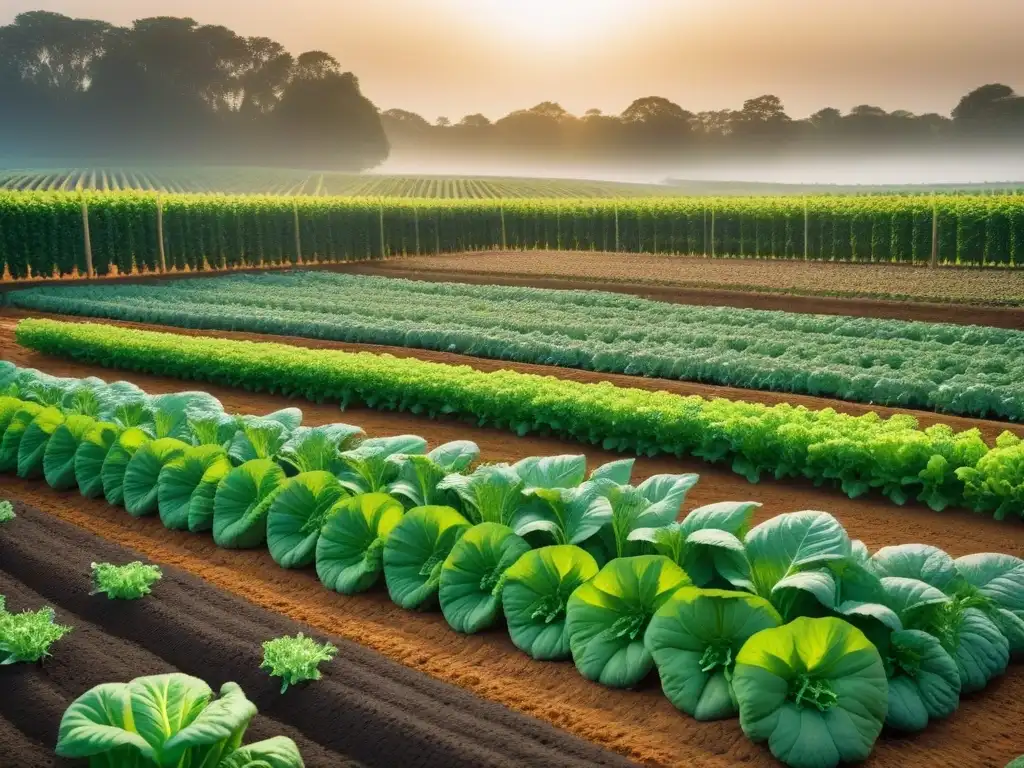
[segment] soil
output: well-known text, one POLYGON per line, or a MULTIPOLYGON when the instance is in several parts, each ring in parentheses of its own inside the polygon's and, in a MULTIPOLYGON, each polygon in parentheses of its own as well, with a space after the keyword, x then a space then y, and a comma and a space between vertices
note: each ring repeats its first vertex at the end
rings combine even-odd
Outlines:
POLYGON ((60 621, 75 630, 56 644, 43 664, 3 667, 0 677, 5 693, 0 702, 0 743, 19 749, 4 752, 4 767, 73 764, 57 760, 45 745, 55 744, 59 720, 68 703, 94 685, 143 675, 180 671, 205 679, 215 691, 227 680, 237 681, 261 712, 245 734, 248 743, 280 734, 295 739, 309 768, 495 766, 627 766, 627 760, 535 720, 408 669, 354 643, 326 632, 311 633, 334 643, 340 650, 334 661, 322 665, 323 679, 279 692, 280 682, 261 670, 261 641, 311 628, 221 591, 175 567, 166 567, 151 596, 137 601, 115 601, 89 594, 89 563, 95 560, 119 563, 137 559, 140 555, 19 502, 16 520, 0 530, 0 594, 6 594, 11 611, 54 605, 60 621))
MULTIPOLYGON (((510 370, 586 383, 609 382, 617 386, 668 392, 685 396, 698 395, 708 399, 721 398, 774 405, 784 402, 814 410, 829 408, 856 416, 875 411, 884 418, 897 414, 909 414, 915 417, 923 428, 940 423, 949 425, 957 431, 977 428, 991 444, 1000 433, 1008 430, 1024 437, 1024 425, 991 420, 962 417, 926 411, 885 407, 805 395, 764 391, 638 376, 597 372, 553 366, 494 360, 453 353, 379 345, 349 343, 307 338, 234 331, 197 330, 115 320, 86 318, 3 307, 0 311, 0 358, 25 367, 40 367, 43 356, 19 346, 14 339, 15 328, 20 319, 31 317, 49 318, 67 322, 95 323, 191 336, 202 336, 261 342, 282 343, 314 349, 333 349, 352 352, 368 352, 453 365, 467 365, 481 371, 510 370)), ((58 375, 86 375, 75 373, 59 373, 63 366, 73 368, 79 364, 50 358, 45 370, 58 375)))

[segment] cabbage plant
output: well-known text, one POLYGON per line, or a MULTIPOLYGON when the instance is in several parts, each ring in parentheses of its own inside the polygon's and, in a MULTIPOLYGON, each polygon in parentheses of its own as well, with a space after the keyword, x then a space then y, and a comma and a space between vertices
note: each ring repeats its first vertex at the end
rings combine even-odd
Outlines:
POLYGON ((701 721, 716 720, 735 716, 738 712, 732 689, 732 679, 739 651, 751 636, 762 630, 780 626, 783 620, 769 602, 757 596, 742 592, 682 586, 653 615, 644 637, 644 643, 658 670, 663 692, 675 707, 701 721))
POLYGON ((491 521, 473 526, 456 543, 442 566, 439 587, 439 600, 442 611, 449 625, 458 632, 469 634, 481 631, 494 625, 501 611, 502 595, 507 571, 520 557, 530 550, 529 544, 506 526, 491 521))
POLYGON ((601 491, 611 508, 610 525, 606 528, 605 543, 611 557, 624 557, 646 553, 642 538, 633 536, 637 530, 662 528, 676 522, 687 493, 699 481, 699 475, 693 474, 677 475, 654 475, 637 486, 608 482, 601 491))
POLYGON ((301 424, 302 412, 296 408, 289 408, 264 416, 239 416, 239 428, 228 447, 228 453, 233 463, 237 465, 256 459, 274 458, 286 443, 290 435, 301 424))
POLYGON ((859 629, 835 617, 811 618, 801 617, 783 626, 763 630, 750 637, 738 653, 732 683, 743 731, 755 742, 767 741, 772 754, 792 768, 832 768, 840 763, 866 760, 882 729, 887 710, 888 690, 884 666, 878 650, 859 629))
POLYGON ((22 478, 33 478, 42 476, 45 452, 49 442, 56 429, 64 423, 66 418, 62 411, 56 407, 46 407, 26 427, 18 446, 17 467, 17 475, 22 478))
POLYGON ((392 530, 385 543, 383 560, 386 583, 391 600, 403 608, 414 609, 430 604, 437 595, 443 565, 456 543, 471 527, 468 521, 453 508, 442 506, 425 506, 409 510, 392 530))
POLYGON ((0 443, 0 472, 11 472, 17 470, 18 466, 19 449, 21 441, 30 424, 44 410, 44 406, 37 403, 25 401, 18 401, 18 406, 10 411, 5 419, 4 431, 0 443))
POLYGON ((294 741, 280 736, 243 746, 244 733, 258 711, 235 682, 223 684, 218 699, 205 681, 180 673, 135 678, 130 683, 110 683, 98 685, 77 698, 64 713, 59 728, 56 754, 66 758, 90 758, 90 765, 124 765, 175 768, 182 766, 202 766, 212 768, 237 768, 262 766, 276 768, 301 768, 303 762, 294 741))
POLYGON ((385 493, 371 493, 344 498, 330 510, 316 545, 315 561, 318 578, 326 587, 343 594, 353 594, 367 590, 377 582, 383 572, 383 556, 385 543, 391 532, 404 516, 402 503, 385 493))
POLYGON ((123 431, 122 427, 112 422, 97 422, 86 433, 75 452, 74 459, 75 480, 82 495, 92 499, 103 495, 102 467, 107 455, 119 438, 123 431))
POLYGON ((525 484, 521 476, 508 464, 479 465, 471 474, 452 473, 439 481, 436 487, 439 491, 451 491, 458 495, 464 515, 474 524, 489 523, 511 526, 525 502, 522 492, 525 484))
POLYGON ((337 502, 348 495, 348 491, 342 486, 334 475, 324 470, 304 473, 283 481, 280 488, 269 498, 266 519, 266 539, 271 556, 278 565, 285 568, 301 568, 314 563, 317 545, 323 528, 337 502))
POLYGON ((422 438, 411 434, 391 437, 366 439, 357 448, 340 453, 342 468, 337 475, 343 486, 353 494, 367 493, 388 492, 390 483, 396 479, 399 466, 388 459, 401 455, 410 456, 424 454, 428 443, 422 438))
POLYGON ((570 657, 570 647, 566 624, 566 608, 570 597, 577 588, 597 575, 599 567, 594 557, 580 547, 572 545, 554 545, 526 552, 505 572, 505 584, 502 593, 502 604, 510 636, 517 648, 537 660, 562 660, 570 657))
MULTIPOLYGON (((225 449, 213 443, 188 447, 177 457, 167 462, 160 471, 157 484, 157 497, 160 519, 165 527, 172 530, 189 530, 190 511, 195 497, 197 507, 199 503, 198 489, 206 482, 206 494, 209 500, 208 511, 209 524, 206 528, 212 527, 216 485, 232 468, 225 449), (220 471, 216 473, 209 472, 214 467, 219 467, 220 471)), ((203 513, 197 512, 197 518, 203 513)))
POLYGON ((425 455, 393 454, 386 460, 395 467, 394 479, 388 485, 387 492, 403 501, 409 508, 432 505, 446 505, 450 500, 447 489, 438 487, 440 482, 448 475, 459 472, 469 466, 479 455, 479 447, 473 441, 459 440, 440 445, 425 455))
POLYGON ((351 449, 365 437, 365 432, 359 427, 342 423, 337 423, 316 427, 299 427, 293 431, 286 442, 277 453, 277 459, 290 475, 316 471, 327 471, 335 474, 341 470, 343 466, 339 455, 342 451, 351 449))
POLYGON ((104 459, 101 470, 102 487, 104 496, 109 504, 120 506, 124 501, 124 475, 130 460, 142 446, 152 441, 153 437, 141 427, 131 427, 122 432, 111 446, 104 459))
POLYGON ((159 478, 162 470, 169 463, 183 456, 190 447, 188 443, 169 437, 154 440, 139 447, 126 465, 122 484, 124 505, 129 514, 138 517, 152 514, 158 512, 159 478))
POLYGON ((43 459, 43 476, 48 485, 58 490, 67 490, 78 486, 75 469, 77 451, 89 432, 96 426, 94 417, 83 415, 70 415, 54 431, 46 446, 43 459))
POLYGON ((578 587, 571 595, 566 605, 566 629, 573 658, 577 668, 585 678, 613 687, 630 687, 642 681, 654 666, 653 658, 644 644, 644 635, 652 617, 676 590, 691 583, 685 572, 668 558, 657 554, 613 559, 592 579, 578 587))
POLYGON ((259 547, 266 541, 268 511, 275 494, 285 481, 284 470, 270 459, 254 459, 230 470, 218 484, 213 501, 213 517, 212 528, 214 541, 220 547, 236 549, 259 547))

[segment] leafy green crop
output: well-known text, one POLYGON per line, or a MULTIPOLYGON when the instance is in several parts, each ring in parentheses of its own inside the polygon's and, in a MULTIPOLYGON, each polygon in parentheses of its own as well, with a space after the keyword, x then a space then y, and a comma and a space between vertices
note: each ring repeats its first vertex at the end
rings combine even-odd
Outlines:
POLYGON ((406 609, 417 609, 437 597, 443 565, 458 541, 471 527, 468 521, 453 508, 442 506, 427 506, 410 509, 391 531, 385 543, 383 555, 384 571, 389 594, 393 602, 406 609))
POLYGON ((337 648, 329 643, 318 643, 300 632, 296 637, 287 636, 263 642, 264 658, 260 668, 267 669, 272 677, 282 677, 281 693, 285 692, 288 687, 304 681, 321 679, 320 664, 332 660, 337 652, 337 648))
POLYGON ((152 585, 163 577, 160 567, 136 561, 125 565, 119 566, 107 563, 91 563, 93 587, 91 594, 105 594, 111 599, 137 599, 150 594, 152 585))
POLYGON ((16 518, 12 503, 5 500, 0 502, 0 524, 6 523, 10 522, 16 518))
MULTIPOLYGON (((74 354, 75 359, 246 388, 388 410, 409 409, 429 416, 456 415, 521 434, 543 432, 637 454, 694 455, 712 462, 725 461, 753 482, 765 473, 834 484, 854 498, 876 488, 898 504, 916 496, 938 509, 951 505, 994 509, 1016 497, 1024 483, 1024 454, 989 449, 976 430, 957 434, 941 424, 921 431, 912 416, 898 415, 884 420, 874 413, 854 417, 829 410, 812 411, 787 405, 771 406, 615 387, 608 384, 586 384, 507 371, 484 372, 433 363, 368 354, 146 332, 117 327, 23 319, 17 329, 18 342, 48 354, 74 354), (965 497, 966 489, 956 470, 978 466, 991 453, 985 472, 1000 471, 1005 480, 988 484, 983 497, 965 497)), ((340 455, 346 466, 339 479, 352 492, 386 491, 397 468, 386 460, 389 455, 425 453, 425 444, 399 444, 397 438, 374 439, 340 455)), ((574 488, 576 483, 546 484, 546 488, 574 488)), ((556 504, 567 505, 564 493, 556 504)))
POLYGON ((184 674, 176 673, 137 678, 128 683, 110 683, 98 685, 77 698, 65 712, 60 725, 56 750, 58 756, 68 758, 90 758, 90 765, 129 765, 141 768, 175 768, 179 766, 205 766, 211 768, 271 767, 276 768, 301 768, 303 762, 294 741, 280 736, 243 746, 244 733, 257 710, 237 684, 230 682, 223 684, 218 699, 202 680, 184 674))
POLYGON ((384 548, 389 535, 402 519, 404 512, 401 502, 384 493, 369 493, 341 499, 330 509, 316 545, 315 560, 318 578, 327 587, 343 594, 353 594, 367 590, 377 582, 384 570, 384 548))
POLYGON ((0 594, 0 665, 7 665, 17 663, 34 663, 50 655, 49 648, 72 630, 70 626, 55 624, 55 614, 52 608, 44 608, 34 612, 26 611, 16 614, 7 611, 4 596, 0 594))

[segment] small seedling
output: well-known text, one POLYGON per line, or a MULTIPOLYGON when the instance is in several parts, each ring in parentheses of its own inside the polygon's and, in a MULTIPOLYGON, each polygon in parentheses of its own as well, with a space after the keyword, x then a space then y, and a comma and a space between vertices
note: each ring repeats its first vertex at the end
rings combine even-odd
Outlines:
POLYGON ((8 665, 21 662, 34 663, 49 655, 49 647, 71 631, 71 627, 54 623, 55 614, 52 608, 43 608, 36 612, 26 611, 16 614, 6 612, 4 596, 0 596, 0 665, 8 665))
POLYGON ((0 524, 6 523, 14 520, 16 516, 14 512, 12 504, 8 501, 0 501, 0 524))
POLYGON ((338 649, 329 643, 320 644, 300 633, 295 637, 285 637, 263 642, 264 660, 260 667, 269 670, 272 677, 281 677, 283 681, 281 693, 285 692, 289 686, 308 680, 318 680, 322 677, 318 664, 333 659, 338 649))
POLYGON ((138 599, 151 593, 151 585, 162 578, 162 572, 157 566, 149 565, 137 561, 121 566, 117 566, 107 563, 91 563, 94 588, 90 594, 106 593, 109 599, 138 599))

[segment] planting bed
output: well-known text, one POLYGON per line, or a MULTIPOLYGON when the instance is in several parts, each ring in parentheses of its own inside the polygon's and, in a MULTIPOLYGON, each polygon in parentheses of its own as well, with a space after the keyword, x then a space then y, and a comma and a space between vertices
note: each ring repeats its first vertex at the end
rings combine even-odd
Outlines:
POLYGON ((535 250, 531 251, 480 252, 396 258, 378 262, 346 264, 338 268, 347 272, 428 280, 570 289, 582 288, 625 293, 668 302, 967 324, 980 324, 1011 328, 1024 328, 1024 275, 1018 270, 943 267, 935 270, 918 266, 695 257, 674 255, 535 250))
POLYGON ((29 506, 16 503, 17 521, 0 529, 0 589, 12 610, 50 605, 56 607, 58 620, 75 628, 52 649, 53 656, 40 665, 17 665, 0 669, 0 744, 19 751, 4 751, 3 765, 10 768, 73 764, 51 757, 60 716, 70 701, 95 684, 178 670, 204 679, 216 689, 225 681, 237 681, 261 712, 247 732, 250 741, 281 734, 294 738, 309 768, 343 768, 347 766, 554 766, 627 765, 625 759, 493 703, 481 701, 464 691, 426 677, 341 638, 328 636, 341 650, 334 661, 324 666, 323 680, 279 694, 280 683, 259 669, 261 641, 310 628, 222 591, 177 568, 168 568, 150 598, 126 603, 88 594, 90 561, 126 562, 139 554, 29 506))

